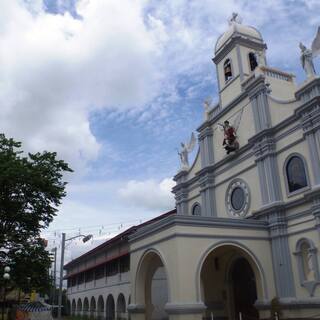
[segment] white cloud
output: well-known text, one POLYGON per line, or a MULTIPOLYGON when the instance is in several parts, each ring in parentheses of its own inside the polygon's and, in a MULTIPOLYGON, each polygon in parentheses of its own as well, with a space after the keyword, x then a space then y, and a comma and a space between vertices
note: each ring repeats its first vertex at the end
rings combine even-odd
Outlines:
POLYGON ((145 28, 141 15, 142 5, 140 1, 114 1, 79 1, 78 10, 83 19, 75 19, 70 14, 58 15, 49 14, 39 7, 39 2, 29 2, 27 7, 21 1, 7 1, 1 3, 0 18, 0 100, 2 111, 0 126, 5 133, 24 141, 28 150, 51 149, 57 151, 64 158, 76 165, 96 157, 100 147, 90 129, 88 117, 90 112, 99 108, 113 108, 124 109, 142 106, 157 93, 156 82, 158 75, 153 62, 153 54, 156 50, 154 40, 145 28))
POLYGON ((159 210, 159 214, 160 213, 166 210, 172 209, 174 206, 174 198, 171 192, 172 189, 175 184, 172 179, 166 178, 159 182, 151 179, 150 180, 140 181, 132 180, 127 182, 125 186, 119 189, 119 194, 122 199, 127 203, 134 206, 139 207, 146 209, 159 210))
MULTIPOLYGON (((43 10, 41 0, 23 1, 14 0, 1 2, 0 19, 0 100, 2 114, 0 121, 2 131, 26 143, 26 147, 32 151, 45 148, 58 151, 60 156, 71 162, 76 169, 81 168, 87 161, 97 157, 100 147, 90 128, 89 114, 100 108, 111 108, 117 112, 127 110, 134 115, 132 108, 141 112, 137 119, 151 128, 155 128, 152 122, 173 116, 166 109, 166 103, 178 103, 181 94, 178 89, 180 79, 191 79, 199 84, 194 86, 199 92, 188 91, 187 99, 191 99, 200 94, 202 87, 214 84, 215 76, 211 61, 215 39, 227 28, 227 17, 234 11, 238 11, 244 18, 244 23, 267 28, 266 40, 277 30, 277 38, 273 37, 274 45, 268 52, 272 62, 281 61, 290 67, 290 61, 298 60, 298 49, 294 50, 297 42, 306 38, 311 41, 312 34, 297 23, 289 23, 291 14, 298 15, 297 8, 290 2, 271 0, 261 2, 217 1, 173 1, 151 2, 140 0, 105 1, 93 0, 78 0, 77 11, 82 18, 77 20, 68 13, 54 15, 43 10), (287 55, 289 51, 294 53, 289 60, 287 55)), ((301 14, 306 14, 305 10, 312 10, 317 6, 316 1, 305 1, 306 5, 301 14)), ((309 14, 308 24, 316 24, 317 15, 309 14)))

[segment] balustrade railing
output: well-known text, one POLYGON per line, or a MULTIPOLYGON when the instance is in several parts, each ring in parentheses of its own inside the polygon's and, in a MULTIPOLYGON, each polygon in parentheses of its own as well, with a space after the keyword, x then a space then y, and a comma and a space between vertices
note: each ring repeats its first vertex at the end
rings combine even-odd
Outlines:
POLYGON ((271 77, 282 80, 286 81, 291 82, 293 81, 294 75, 289 73, 284 72, 273 68, 262 66, 260 68, 265 75, 271 77))

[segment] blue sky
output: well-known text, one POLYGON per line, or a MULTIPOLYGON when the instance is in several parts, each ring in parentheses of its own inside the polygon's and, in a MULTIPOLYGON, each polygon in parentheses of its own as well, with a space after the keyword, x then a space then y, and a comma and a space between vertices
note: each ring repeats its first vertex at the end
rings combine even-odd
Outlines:
MULTIPOLYGON (((298 42, 302 41, 309 46, 320 23, 320 2, 316 0, 295 1, 291 0, 240 1, 232 0, 164 0, 160 1, 132 0, 5 0, 0 3, 0 99, 2 110, 0 124, 7 135, 23 141, 26 151, 56 150, 60 157, 68 161, 75 171, 68 179, 68 194, 57 217, 45 234, 51 247, 59 243, 60 232, 65 231, 71 236, 78 232, 95 234, 93 242, 84 247, 74 242, 67 253, 67 259, 73 258, 78 254, 128 226, 150 218, 174 207, 174 200, 171 194, 172 178, 180 167, 176 149, 200 124, 203 118, 203 100, 210 96, 217 101, 215 69, 212 61, 214 44, 218 36, 227 29, 227 18, 235 11, 241 15, 244 24, 253 25, 260 30, 268 46, 267 55, 268 65, 296 73, 298 84, 304 80, 299 58, 298 42)), ((320 71, 319 61, 315 64, 320 71)))

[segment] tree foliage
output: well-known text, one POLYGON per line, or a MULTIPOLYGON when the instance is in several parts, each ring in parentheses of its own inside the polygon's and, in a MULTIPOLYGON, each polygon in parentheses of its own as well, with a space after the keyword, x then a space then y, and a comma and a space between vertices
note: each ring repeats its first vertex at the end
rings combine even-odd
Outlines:
MULTIPOLYGON (((48 253, 45 251, 43 242, 40 236, 42 230, 47 227, 56 214, 62 199, 66 194, 65 189, 66 183, 63 179, 63 173, 72 171, 69 167, 67 163, 62 160, 58 160, 56 152, 49 152, 45 151, 41 153, 30 154, 25 154, 21 149, 21 143, 7 138, 2 134, 0 134, 0 261, 1 265, 7 264, 11 265, 14 273, 13 277, 22 287, 27 280, 26 270, 33 268, 38 271, 47 270, 49 259, 48 253), (18 274, 23 275, 23 279, 19 279, 18 274)), ((35 287, 39 285, 35 280, 36 276, 30 276, 35 287)))
POLYGON ((11 251, 9 254, 9 259, 11 262, 12 283, 24 292, 27 293, 34 288, 37 292, 44 293, 49 292, 51 280, 48 271, 51 265, 51 261, 47 251, 45 249, 43 239, 39 238, 34 238, 24 244, 24 250, 11 251))

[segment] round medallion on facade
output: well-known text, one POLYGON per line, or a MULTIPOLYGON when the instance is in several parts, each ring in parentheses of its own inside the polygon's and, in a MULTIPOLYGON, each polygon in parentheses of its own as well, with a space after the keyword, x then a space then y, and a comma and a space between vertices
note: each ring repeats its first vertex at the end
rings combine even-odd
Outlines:
POLYGON ((244 217, 247 213, 249 208, 250 200, 250 195, 249 188, 246 182, 240 179, 237 179, 232 181, 227 189, 226 196, 226 206, 228 214, 234 217, 244 217))

